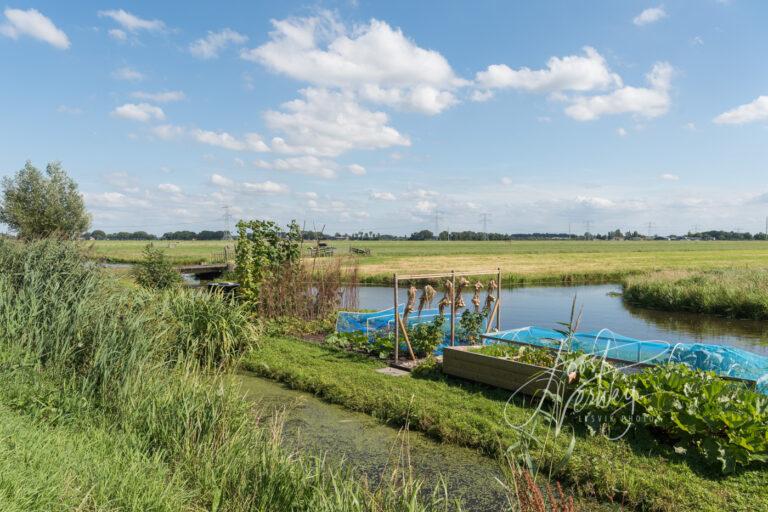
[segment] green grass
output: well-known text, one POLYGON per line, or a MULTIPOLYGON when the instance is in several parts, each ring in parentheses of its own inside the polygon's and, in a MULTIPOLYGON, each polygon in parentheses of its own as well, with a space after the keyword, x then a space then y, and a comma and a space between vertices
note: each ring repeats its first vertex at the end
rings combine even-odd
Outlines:
POLYGON ((0 501, 5 512, 43 510, 52 512, 78 510, 162 511, 173 512, 190 508, 190 497, 181 480, 158 456, 150 457, 136 450, 129 436, 102 428, 80 424, 76 427, 45 425, 0 406, 0 501))
POLYGON ((768 271, 730 269, 728 270, 660 272, 647 275, 628 278, 624 281, 624 297, 628 302, 643 307, 671 311, 679 311, 719 315, 728 317, 761 320, 768 320, 768 271))
MULTIPOLYGON (((311 392, 326 400, 356 411, 364 412, 393 425, 409 423, 411 427, 443 441, 473 447, 491 455, 498 455, 518 439, 511 428, 505 426, 505 405, 509 393, 448 379, 430 380, 407 377, 395 378, 374 372, 384 364, 362 356, 286 338, 272 338, 264 341, 244 362, 246 368, 260 375, 286 383, 290 387, 311 392)), ((725 477, 710 472, 638 433, 636 438, 612 443, 600 437, 580 436, 568 465, 561 475, 577 493, 625 503, 627 508, 658 511, 748 511, 768 509, 768 472, 756 469, 725 477)), ((512 403, 506 410, 507 419, 520 424, 530 416, 531 409, 512 403)), ((556 450, 539 456, 538 462, 545 465, 559 456, 556 450)))
POLYGON ((284 450, 279 441, 279 424, 274 429, 263 423, 222 372, 213 369, 235 365, 242 342, 233 340, 249 335, 234 304, 211 305, 207 301, 223 299, 210 295, 198 302, 193 294, 174 299, 155 293, 123 287, 84 260, 71 244, 48 241, 21 244, 0 242, 0 502, 24 511, 56 509, 96 511, 138 510, 227 511, 421 511, 450 509, 444 496, 418 497, 420 483, 406 478, 402 483, 371 488, 348 469, 330 466, 320 459, 284 450), (168 311, 178 314, 178 322, 169 322, 168 311))
MULTIPOLYGON (((743 268, 768 268, 768 242, 754 241, 693 242, 683 241, 541 241, 486 242, 402 241, 359 242, 351 241, 334 241, 328 243, 337 248, 337 254, 348 255, 350 246, 371 249, 372 256, 357 258, 363 280, 370 283, 390 283, 394 271, 399 273, 490 270, 501 267, 507 283, 602 281, 618 282, 624 277, 656 270, 743 268)), ((206 262, 214 252, 221 252, 228 241, 206 242, 155 242, 156 246, 164 249, 174 264, 206 262)), ((84 243, 90 247, 92 256, 114 262, 135 262, 140 260, 144 242, 132 241, 100 241, 84 243)))
MULTIPOLYGON (((234 242, 230 241, 152 241, 153 247, 163 250, 169 261, 176 265, 183 264, 196 264, 209 262, 214 255, 219 256, 226 246, 233 250, 234 242)), ((90 241, 80 243, 92 258, 114 263, 135 263, 143 260, 143 251, 149 241, 90 241)))

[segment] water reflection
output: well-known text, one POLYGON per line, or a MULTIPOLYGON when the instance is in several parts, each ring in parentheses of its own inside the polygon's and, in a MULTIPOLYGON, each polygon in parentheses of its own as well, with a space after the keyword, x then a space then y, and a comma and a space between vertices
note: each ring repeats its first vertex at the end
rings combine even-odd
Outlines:
MULTIPOLYGON (((578 304, 583 305, 583 315, 580 331, 596 331, 605 328, 624 335, 645 340, 664 340, 672 343, 685 342, 701 342, 736 346, 759 353, 768 354, 768 323, 748 320, 734 320, 698 314, 661 312, 636 307, 626 304, 621 297, 621 287, 616 284, 595 285, 518 287, 502 289, 501 322, 502 328, 507 329, 532 325, 548 328, 560 328, 559 322, 568 321, 573 297, 577 297, 578 304)), ((382 309, 392 307, 392 289, 388 287, 362 287, 358 290, 360 308, 382 309)), ((401 301, 405 301, 405 290, 400 290, 401 301)), ((466 294, 465 302, 469 303, 470 295, 466 294)))

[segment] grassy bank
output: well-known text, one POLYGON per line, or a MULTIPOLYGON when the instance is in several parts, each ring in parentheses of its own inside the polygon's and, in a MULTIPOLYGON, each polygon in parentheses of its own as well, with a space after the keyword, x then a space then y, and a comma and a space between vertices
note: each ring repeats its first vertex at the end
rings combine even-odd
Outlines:
POLYGON ((768 273, 764 270, 749 270, 731 269, 729 270, 695 271, 667 271, 631 277, 624 280, 624 298, 631 304, 653 309, 711 314, 735 318, 762 320, 768 319, 768 273))
MULTIPOLYGON (((401 273, 486 270, 500 267, 505 275, 504 283, 617 282, 627 276, 659 270, 699 270, 733 268, 767 268, 768 242, 752 241, 729 242, 613 241, 530 241, 496 242, 387 241, 373 242, 331 241, 339 255, 349 255, 349 246, 371 249, 371 256, 357 258, 362 282, 381 284, 390 284, 393 272, 401 273)), ((156 246, 163 248, 173 263, 197 263, 208 260, 213 253, 222 251, 226 241, 212 242, 155 242, 156 246)), ((141 251, 146 242, 132 241, 101 241, 86 243, 93 257, 115 262, 135 262, 141 259, 141 251)))
POLYGON ((215 511, 280 510, 358 511, 445 510, 449 506, 441 496, 423 501, 417 497, 418 485, 410 480, 373 489, 350 472, 282 449, 277 431, 260 422, 254 412, 229 385, 223 370, 235 366, 239 354, 253 339, 252 327, 242 310, 217 296, 178 290, 159 294, 123 288, 84 260, 72 245, 44 241, 25 245, 0 242, 0 494, 3 510, 215 511))
MULTIPOLYGON (((505 408, 509 393, 451 380, 429 380, 406 377, 394 378, 374 372, 384 363, 330 348, 285 338, 266 339, 244 362, 245 367, 260 375, 281 381, 294 388, 311 392, 328 401, 369 414, 393 425, 402 425, 409 422, 412 427, 443 441, 477 448, 491 455, 498 455, 518 440, 513 430, 506 426, 505 419, 520 424, 529 418, 531 410, 521 405, 511 404, 505 408)), ((610 442, 600 437, 580 436, 568 465, 560 475, 580 494, 623 503, 627 508, 660 511, 749 511, 768 507, 768 475, 766 471, 752 470, 725 477, 707 471, 693 459, 683 457, 647 438, 638 437, 617 442, 610 442)), ((536 462, 545 465, 560 455, 557 451, 542 453, 536 462)))

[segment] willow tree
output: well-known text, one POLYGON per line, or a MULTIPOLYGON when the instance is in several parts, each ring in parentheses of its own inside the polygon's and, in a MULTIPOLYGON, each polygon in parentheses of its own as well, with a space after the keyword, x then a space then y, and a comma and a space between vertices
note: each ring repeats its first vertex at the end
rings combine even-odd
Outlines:
POLYGON ((2 195, 0 199, 0 221, 16 232, 19 237, 25 239, 54 236, 65 238, 76 238, 90 227, 90 218, 75 181, 69 177, 59 162, 48 163, 44 173, 27 161, 24 167, 13 176, 2 178, 2 195))

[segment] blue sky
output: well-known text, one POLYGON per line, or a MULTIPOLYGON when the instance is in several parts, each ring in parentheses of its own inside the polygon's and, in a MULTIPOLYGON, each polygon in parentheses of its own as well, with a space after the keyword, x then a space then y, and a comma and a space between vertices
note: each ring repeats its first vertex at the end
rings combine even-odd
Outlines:
POLYGON ((238 218, 270 218, 284 223, 293 218, 327 231, 408 233, 421 228, 459 230, 480 228, 480 213, 490 213, 489 230, 511 232, 584 230, 635 229, 666 234, 695 228, 763 230, 768 209, 768 67, 763 64, 768 46, 768 4, 759 1, 573 2, 358 2, 135 2, 120 4, 93 2, 15 2, 4 7, 0 16, 0 61, 5 72, 0 88, 0 170, 8 176, 30 159, 39 167, 58 159, 79 183, 96 227, 108 231, 144 229, 156 233, 177 229, 222 229, 224 205, 238 218))

